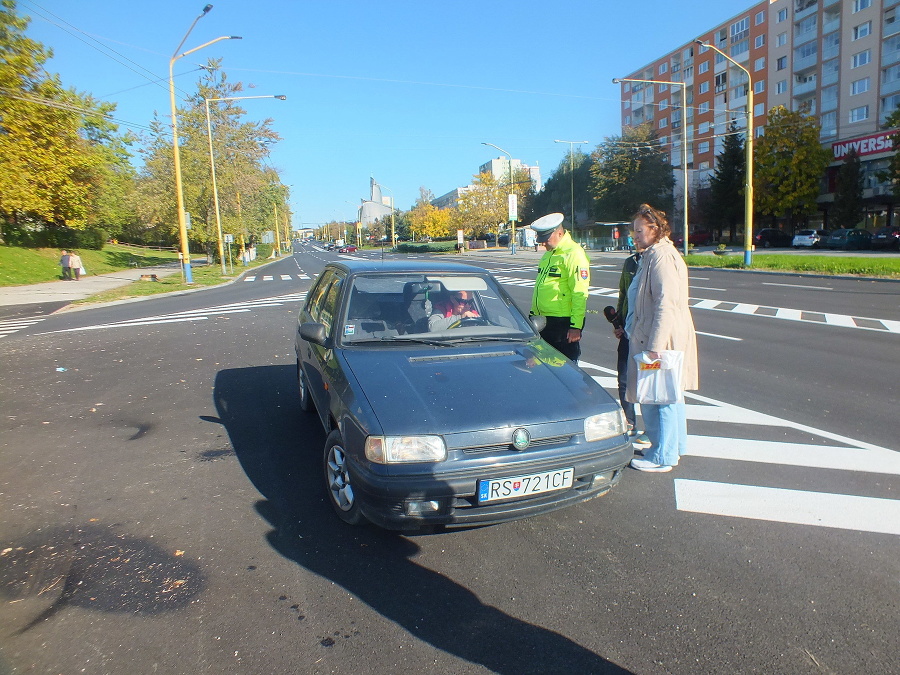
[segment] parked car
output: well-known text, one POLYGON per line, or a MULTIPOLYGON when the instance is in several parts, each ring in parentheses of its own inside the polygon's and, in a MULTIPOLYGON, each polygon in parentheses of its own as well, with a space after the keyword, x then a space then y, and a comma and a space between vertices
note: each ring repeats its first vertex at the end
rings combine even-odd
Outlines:
POLYGON ((354 245, 345 245, 338 249, 338 253, 354 253, 359 249, 354 245))
POLYGON ((831 249, 854 250, 862 250, 871 248, 872 234, 866 230, 858 229, 841 229, 833 231, 826 241, 825 247, 831 249))
POLYGON ((782 230, 775 228, 763 228, 756 232, 753 238, 756 246, 764 248, 777 247, 786 247, 792 245, 792 236, 782 230))
MULTIPOLYGON (((697 246, 704 246, 709 244, 712 242, 713 236, 711 232, 703 230, 698 230, 693 232, 689 233, 688 239, 688 243, 697 246)), ((674 238, 673 243, 678 247, 682 247, 684 243, 684 238, 683 233, 680 234, 673 232, 674 238)))
POLYGON ((883 227, 876 231, 872 238, 871 243, 873 249, 891 249, 900 250, 900 226, 896 225, 883 227))
POLYGON ((539 337, 543 317, 527 318, 488 271, 464 264, 415 261, 375 262, 356 260, 329 263, 315 282, 300 313, 295 345, 300 406, 305 411, 316 410, 328 436, 322 454, 324 487, 336 514, 348 524, 370 521, 388 529, 419 529, 433 525, 459 526, 494 523, 539 514, 603 495, 616 483, 633 455, 620 407, 595 380, 539 337), (468 291, 472 316, 439 330, 429 331, 429 318, 453 292, 468 291))
POLYGON ((825 230, 819 230, 805 229, 797 232, 793 237, 792 246, 795 248, 819 248, 831 233, 825 230))

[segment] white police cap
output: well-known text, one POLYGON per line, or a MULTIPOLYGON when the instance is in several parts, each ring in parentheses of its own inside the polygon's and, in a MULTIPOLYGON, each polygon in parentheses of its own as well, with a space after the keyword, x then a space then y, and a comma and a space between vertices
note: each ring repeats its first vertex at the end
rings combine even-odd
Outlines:
POLYGON ((545 243, 564 220, 564 215, 561 213, 551 213, 540 218, 533 222, 530 226, 537 234, 536 239, 537 243, 545 243))

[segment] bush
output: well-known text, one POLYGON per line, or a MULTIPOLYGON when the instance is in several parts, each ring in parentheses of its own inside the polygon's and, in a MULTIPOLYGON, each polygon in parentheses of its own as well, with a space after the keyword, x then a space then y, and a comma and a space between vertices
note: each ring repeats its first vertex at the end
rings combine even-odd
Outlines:
POLYGON ((274 249, 274 245, 270 244, 258 243, 256 246, 256 252, 257 258, 262 258, 264 259, 269 257, 274 249))
POLYGON ((416 253, 423 253, 427 252, 440 253, 451 252, 456 251, 456 241, 437 241, 428 243, 412 243, 410 242, 397 244, 397 252, 416 253))

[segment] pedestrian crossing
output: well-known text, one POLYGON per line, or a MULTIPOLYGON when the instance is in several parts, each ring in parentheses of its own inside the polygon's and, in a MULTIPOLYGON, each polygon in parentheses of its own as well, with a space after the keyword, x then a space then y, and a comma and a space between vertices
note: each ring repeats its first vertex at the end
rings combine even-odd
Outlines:
POLYGON ((307 274, 301 271, 297 275, 283 274, 277 275, 277 280, 275 275, 254 275, 246 276, 243 280, 244 282, 269 281, 293 281, 294 279, 303 280, 309 280, 312 278, 307 274))
MULTIPOLYGON (((855 316, 832 313, 816 312, 796 309, 708 299, 690 298, 689 303, 693 309, 717 311, 743 315, 754 316, 863 330, 900 334, 900 321, 855 316)), ((534 287, 536 280, 498 275, 493 275, 501 284, 525 287, 534 287)), ((589 286, 589 295, 613 298, 618 298, 619 289, 589 286)))
POLYGON ((2 338, 12 334, 22 329, 39 323, 46 319, 45 315, 40 317, 25 317, 10 319, 0 320, 0 338, 2 338))
MULTIPOLYGON (((709 398, 693 392, 684 392, 689 431, 687 460, 680 463, 674 478, 675 509, 687 512, 896 535, 900 536, 900 500, 802 489, 797 486, 749 485, 691 478, 690 471, 699 464, 693 459, 763 464, 775 467, 800 467, 811 470, 804 478, 804 487, 815 484, 816 471, 838 471, 900 476, 900 455, 897 451, 709 398), (812 441, 802 443, 740 437, 748 435, 763 435, 769 429, 778 429, 779 436, 795 431, 812 441), (710 422, 721 424, 721 435, 690 434, 692 422, 708 430, 710 422), (761 429, 762 433, 747 433, 747 427, 761 429)), ((589 372, 600 372, 592 377, 608 390, 614 398, 618 396, 616 371, 579 360, 579 365, 589 372)), ((780 476, 779 483, 789 480, 780 476)))
POLYGON ((148 326, 195 321, 201 321, 226 315, 251 312, 257 309, 268 307, 278 307, 293 303, 298 303, 304 300, 307 292, 299 292, 262 299, 221 305, 193 310, 108 323, 52 331, 43 334, 76 332, 105 329, 148 326))

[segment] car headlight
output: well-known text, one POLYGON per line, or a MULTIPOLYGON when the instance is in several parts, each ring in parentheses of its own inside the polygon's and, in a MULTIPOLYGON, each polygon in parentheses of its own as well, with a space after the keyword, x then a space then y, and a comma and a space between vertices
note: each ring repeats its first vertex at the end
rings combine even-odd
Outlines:
POLYGON ((371 436, 366 439, 365 448, 365 455, 370 461, 383 464, 392 463, 425 462, 437 462, 444 461, 447 456, 446 446, 441 436, 371 436))
POLYGON ((584 423, 585 437, 588 442, 607 439, 625 433, 625 420, 621 409, 604 413, 585 418, 584 423))

